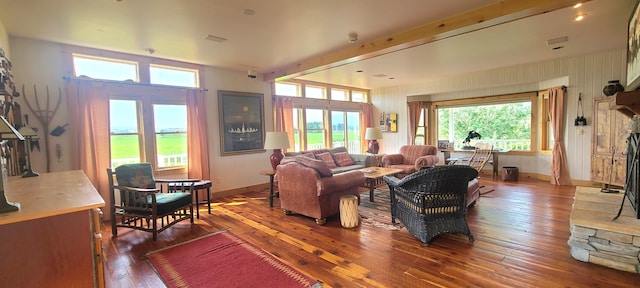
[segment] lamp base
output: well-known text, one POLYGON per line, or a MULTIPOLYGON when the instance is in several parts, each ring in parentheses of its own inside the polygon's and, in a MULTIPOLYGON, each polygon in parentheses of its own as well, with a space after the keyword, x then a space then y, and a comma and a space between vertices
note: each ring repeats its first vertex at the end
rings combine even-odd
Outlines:
POLYGON ((18 203, 14 203, 18 205, 13 205, 7 202, 6 198, 4 194, 4 191, 2 191, 2 195, 0 195, 0 213, 11 212, 20 210, 19 209, 19 205, 18 203))
POLYGON ((276 168, 280 163, 284 156, 281 152, 281 149, 275 149, 274 148, 273 153, 270 157, 270 160, 273 170, 276 170, 276 168))
POLYGON ((29 170, 25 172, 21 177, 23 178, 34 177, 39 176, 39 173, 34 172, 31 170, 29 170))
POLYGON ((368 146, 368 150, 367 152, 374 154, 378 154, 379 150, 379 142, 378 144, 377 140, 370 140, 368 146))

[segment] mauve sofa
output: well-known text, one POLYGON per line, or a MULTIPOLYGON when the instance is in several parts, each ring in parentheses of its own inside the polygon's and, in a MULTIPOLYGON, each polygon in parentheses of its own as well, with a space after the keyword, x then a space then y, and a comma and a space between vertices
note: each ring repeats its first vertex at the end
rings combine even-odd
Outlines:
POLYGON ((295 157, 285 157, 276 169, 276 175, 279 185, 279 192, 280 204, 285 214, 295 213, 314 218, 317 224, 326 224, 326 218, 338 214, 340 197, 344 195, 357 195, 359 204, 359 186, 363 185, 365 181, 364 173, 356 170, 333 174, 324 161, 301 156, 295 157))

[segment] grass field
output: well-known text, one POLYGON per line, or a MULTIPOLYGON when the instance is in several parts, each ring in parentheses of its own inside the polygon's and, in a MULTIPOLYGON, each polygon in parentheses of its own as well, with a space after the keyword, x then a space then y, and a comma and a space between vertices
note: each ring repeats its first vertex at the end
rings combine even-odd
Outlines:
MULTIPOLYGON (((137 135, 119 135, 115 136, 111 136, 111 155, 112 159, 134 158, 139 157, 139 144, 137 135)), ((186 146, 186 135, 182 134, 165 134, 158 137, 157 142, 159 155, 169 155, 186 154, 187 149, 186 146)), ((309 133, 307 139, 309 144, 314 144, 323 143, 322 133, 309 133)), ((333 132, 333 140, 338 141, 344 141, 344 136, 343 132, 333 132)), ((349 139, 358 139, 356 132, 349 132, 349 139)))

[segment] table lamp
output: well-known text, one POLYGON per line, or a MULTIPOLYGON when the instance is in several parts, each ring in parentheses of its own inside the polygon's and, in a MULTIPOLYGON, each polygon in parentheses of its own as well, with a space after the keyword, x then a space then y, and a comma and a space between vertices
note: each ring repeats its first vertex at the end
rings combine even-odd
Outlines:
POLYGON ((368 148, 367 152, 374 154, 378 154, 379 148, 379 143, 376 141, 379 139, 383 139, 383 137, 382 130, 378 127, 368 127, 370 128, 366 128, 365 136, 365 140, 369 140, 368 148))
POLYGON ((27 170, 22 176, 23 178, 39 176, 39 174, 32 171, 30 160, 31 160, 30 153, 31 147, 29 146, 32 139, 37 139, 39 138, 35 130, 27 126, 22 126, 18 131, 23 135, 25 139, 24 144, 25 142, 26 158, 27 170))
POLYGON ((270 157, 270 162, 274 171, 279 164, 284 156, 280 150, 283 149, 290 148, 289 138, 287 132, 267 132, 265 142, 264 149, 273 149, 273 153, 270 157))
MULTIPOLYGON (((4 116, 0 116, 0 149, 4 154, 4 145, 6 144, 6 140, 13 139, 22 141, 25 139, 7 120, 4 116)), ((19 206, 10 204, 5 197, 4 188, 6 180, 7 174, 5 167, 6 160, 3 156, 0 162, 1 166, 1 176, 2 178, 0 182, 0 213, 15 211, 19 211, 19 206)))

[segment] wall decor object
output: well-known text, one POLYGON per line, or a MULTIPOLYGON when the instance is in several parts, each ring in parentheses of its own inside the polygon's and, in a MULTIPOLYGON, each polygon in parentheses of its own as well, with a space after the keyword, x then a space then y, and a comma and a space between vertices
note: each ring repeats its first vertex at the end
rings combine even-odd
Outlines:
POLYGON ((380 115, 380 127, 383 132, 397 132, 397 113, 388 113, 382 112, 380 115))
POLYGON ((619 80, 612 80, 607 82, 609 83, 603 88, 603 92, 606 96, 610 96, 614 95, 618 92, 624 92, 625 88, 622 84, 620 84, 619 80))
POLYGON ((640 85, 640 21, 640 8, 638 4, 640 1, 637 1, 628 22, 627 53, 627 91, 635 91, 640 85))
POLYGON ((218 90, 218 101, 220 136, 220 142, 221 156, 265 152, 264 145, 264 131, 263 94, 255 93, 228 91, 218 90))

